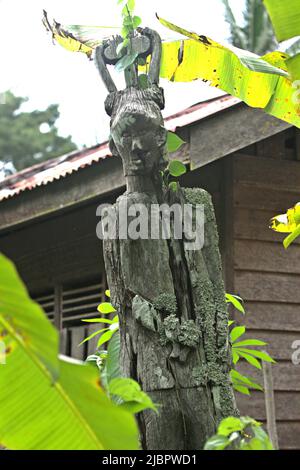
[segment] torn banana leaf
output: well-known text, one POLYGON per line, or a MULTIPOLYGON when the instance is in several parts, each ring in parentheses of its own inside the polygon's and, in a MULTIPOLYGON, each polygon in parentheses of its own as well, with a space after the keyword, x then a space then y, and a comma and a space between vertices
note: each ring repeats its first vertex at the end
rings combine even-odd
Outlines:
POLYGON ((277 52, 273 52, 261 57, 247 51, 228 46, 224 46, 206 37, 190 32, 159 18, 160 23, 174 31, 190 38, 171 42, 164 42, 161 69, 161 77, 172 81, 185 82, 201 79, 213 86, 221 89, 245 102, 249 106, 263 109, 267 113, 292 124, 300 128, 300 101, 295 100, 295 89, 288 71, 287 62, 290 58, 288 54, 277 52))
POLYGON ((300 223, 300 203, 297 203, 294 207, 288 210, 286 214, 283 214, 273 217, 270 222, 270 228, 277 232, 286 233, 292 233, 297 227, 300 223))
POLYGON ((276 35, 278 41, 280 42, 300 35, 300 4, 299 0, 264 0, 264 3, 271 19, 276 35))
POLYGON ((54 20, 52 26, 50 23, 46 12, 44 10, 43 23, 47 31, 51 33, 54 40, 67 50, 73 52, 81 52, 85 54, 90 58, 94 49, 106 39, 116 33, 121 29, 117 27, 99 26, 67 25, 63 26, 54 20))

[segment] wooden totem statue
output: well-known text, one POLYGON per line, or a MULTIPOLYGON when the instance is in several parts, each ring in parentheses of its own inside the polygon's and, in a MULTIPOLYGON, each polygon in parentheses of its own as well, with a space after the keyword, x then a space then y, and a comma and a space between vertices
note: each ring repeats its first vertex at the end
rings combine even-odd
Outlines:
MULTIPOLYGON (((105 105, 107 113, 111 116, 111 135, 110 146, 113 154, 122 158, 127 187, 126 193, 118 199, 114 207, 118 223, 118 236, 104 239, 104 253, 108 284, 111 291, 111 301, 119 313, 121 342, 120 362, 123 376, 135 379, 158 406, 158 413, 146 410, 137 415, 142 449, 157 450, 175 450, 202 449, 207 438, 213 435, 220 420, 227 416, 237 414, 229 373, 231 365, 231 356, 228 338, 228 319, 218 243, 218 237, 213 206, 209 194, 201 189, 179 189, 175 192, 165 186, 161 175, 166 157, 166 144, 167 134, 161 113, 164 106, 163 90, 159 86, 159 73, 161 54, 161 40, 157 33, 147 28, 140 31, 131 46, 143 57, 151 54, 147 87, 140 88, 137 72, 135 63, 125 71, 127 87, 121 91, 117 90, 106 65, 116 62, 116 41, 110 40, 96 50, 96 62, 102 78, 109 92, 105 105), (160 206, 170 207, 174 204, 183 210, 185 206, 204 208, 204 245, 191 250, 186 236, 151 236, 150 217, 160 206), (123 236, 131 219, 131 208, 142 207, 144 212, 140 228, 140 237, 123 236)), ((164 214, 160 212, 160 224, 164 224, 164 214)), ((170 226, 175 227, 174 217, 170 226)))

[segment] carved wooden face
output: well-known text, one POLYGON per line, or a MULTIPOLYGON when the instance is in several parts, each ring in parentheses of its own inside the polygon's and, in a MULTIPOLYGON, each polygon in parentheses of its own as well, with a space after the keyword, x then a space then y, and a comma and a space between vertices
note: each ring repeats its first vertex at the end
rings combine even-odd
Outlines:
POLYGON ((124 113, 121 118, 112 123, 111 130, 111 135, 114 143, 123 161, 124 172, 125 176, 131 176, 151 173, 158 164, 159 160, 163 157, 165 150, 167 136, 167 132, 162 123, 163 122, 160 114, 156 117, 155 115, 147 116, 143 114, 133 113, 132 114, 124 113))

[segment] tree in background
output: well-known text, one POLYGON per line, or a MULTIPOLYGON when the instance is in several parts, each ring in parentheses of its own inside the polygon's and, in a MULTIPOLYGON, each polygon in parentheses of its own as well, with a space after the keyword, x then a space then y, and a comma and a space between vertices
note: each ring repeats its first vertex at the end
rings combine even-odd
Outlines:
POLYGON ((0 161, 5 162, 11 162, 16 170, 20 170, 45 160, 59 156, 72 151, 76 149, 76 145, 72 141, 71 136, 65 137, 58 136, 58 130, 55 124, 59 116, 58 104, 51 105, 44 111, 37 110, 30 112, 22 112, 21 107, 29 99, 22 97, 18 97, 8 90, 0 107, 0 161))
POLYGON ((234 46, 261 55, 274 50, 277 46, 277 43, 272 25, 262 0, 246 0, 245 5, 245 9, 243 13, 244 19, 244 24, 242 27, 238 25, 236 18, 231 8, 229 0, 222 0, 225 7, 225 18, 230 26, 230 40, 234 46))

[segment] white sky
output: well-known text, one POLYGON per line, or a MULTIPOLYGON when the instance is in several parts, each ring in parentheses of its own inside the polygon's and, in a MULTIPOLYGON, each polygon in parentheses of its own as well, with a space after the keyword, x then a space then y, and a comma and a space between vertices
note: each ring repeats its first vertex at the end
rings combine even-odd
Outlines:
MULTIPOLYGON (((50 37, 46 32, 41 22, 42 10, 47 10, 50 19, 54 18, 62 24, 120 25, 120 9, 117 5, 117 0, 0 0, 0 92, 11 89, 14 93, 31 98, 26 109, 42 109, 53 103, 59 103, 61 115, 58 125, 62 135, 72 135, 76 144, 89 146, 107 139, 109 124, 109 119, 103 108, 103 102, 107 94, 93 62, 89 62, 83 54, 68 52, 58 45, 54 46, 50 37)), ((154 28, 164 37, 171 37, 172 33, 159 24, 155 17, 156 12, 161 16, 188 29, 207 35, 216 40, 224 41, 229 36, 228 27, 224 19, 222 0, 136 0, 136 14, 142 17, 143 25, 154 28)), ((211 88, 199 81, 188 84, 175 84, 162 81, 162 85, 165 89, 167 105, 165 115, 179 111, 192 104, 217 95, 221 92, 211 88)), ((232 8, 240 16, 244 0, 231 0, 232 8)))

